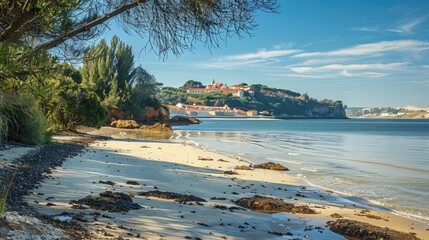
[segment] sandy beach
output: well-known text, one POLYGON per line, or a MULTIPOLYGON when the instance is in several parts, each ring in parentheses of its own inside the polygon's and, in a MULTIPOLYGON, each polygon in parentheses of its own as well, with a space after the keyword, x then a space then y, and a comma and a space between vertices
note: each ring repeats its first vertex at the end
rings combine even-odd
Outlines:
POLYGON ((299 179, 290 176, 285 172, 261 169, 247 170, 235 170, 239 174, 229 175, 223 173, 240 165, 249 165, 248 162, 180 143, 144 140, 111 139, 94 142, 80 155, 67 160, 62 166, 53 170, 49 177, 26 200, 40 212, 51 215, 79 214, 82 224, 89 228, 94 239, 116 238, 120 236, 126 239, 292 239, 345 239, 325 226, 327 221, 336 221, 330 214, 337 213, 346 219, 350 219, 407 233, 412 232, 420 239, 429 239, 429 225, 393 214, 388 211, 365 207, 350 201, 338 194, 304 185, 299 179), (109 212, 91 209, 72 209, 69 201, 81 199, 89 195, 95 196, 104 191, 120 192, 130 195, 134 203, 139 204, 143 208, 126 212, 109 212), (307 205, 319 214, 264 213, 247 210, 237 206, 233 201, 258 195, 282 199, 296 205, 307 205), (155 190, 164 191, 197 196, 207 202, 185 204, 169 200, 138 195, 140 193, 155 190), (128 185, 128 181, 138 182, 128 185), (94 212, 101 213, 94 216, 94 212))

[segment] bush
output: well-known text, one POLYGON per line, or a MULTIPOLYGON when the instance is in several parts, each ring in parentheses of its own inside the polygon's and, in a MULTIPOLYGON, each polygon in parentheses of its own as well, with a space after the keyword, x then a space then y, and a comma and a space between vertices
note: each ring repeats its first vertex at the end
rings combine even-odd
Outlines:
POLYGON ((50 117, 50 119, 54 125, 54 127, 60 130, 75 130, 78 125, 84 125, 84 126, 100 128, 102 123, 106 120, 108 114, 106 109, 102 107, 95 93, 91 92, 83 88, 79 88, 76 84, 63 90, 59 95, 61 101, 50 117))
POLYGON ((12 141, 32 145, 42 144, 50 141, 51 133, 47 131, 48 124, 41 110, 36 104, 34 97, 27 95, 5 94, 0 102, 0 134, 4 140, 12 141))

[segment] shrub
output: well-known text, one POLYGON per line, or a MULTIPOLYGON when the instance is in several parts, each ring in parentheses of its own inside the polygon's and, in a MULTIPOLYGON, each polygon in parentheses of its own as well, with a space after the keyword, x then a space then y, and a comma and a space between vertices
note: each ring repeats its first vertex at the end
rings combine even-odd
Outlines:
POLYGON ((53 123, 55 127, 61 130, 75 130, 78 125, 84 125, 84 126, 100 128, 102 123, 107 119, 107 110, 103 107, 101 105, 95 93, 91 92, 83 88, 79 88, 76 84, 63 90, 59 95, 61 101, 50 117, 50 119, 53 123))
POLYGON ((36 145, 45 143, 50 141, 51 133, 47 131, 48 124, 42 112, 36 103, 34 97, 27 95, 9 94, 5 94, 0 102, 0 111, 1 131, 0 135, 2 135, 4 139, 31 145, 36 145))

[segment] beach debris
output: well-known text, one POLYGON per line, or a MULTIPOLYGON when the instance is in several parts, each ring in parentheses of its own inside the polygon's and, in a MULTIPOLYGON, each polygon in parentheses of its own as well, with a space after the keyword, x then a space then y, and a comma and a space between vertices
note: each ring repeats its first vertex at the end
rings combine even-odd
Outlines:
POLYGON ((207 157, 200 157, 199 155, 198 160, 203 161, 213 161, 213 158, 207 157))
POLYGON ((164 123, 160 123, 158 122, 152 125, 144 125, 139 128, 139 130, 148 131, 165 132, 170 132, 172 131, 172 127, 169 125, 164 123))
POLYGON ((137 210, 143 208, 138 204, 133 202, 131 198, 126 194, 118 192, 105 191, 107 192, 100 193, 98 197, 94 196, 88 196, 82 199, 78 200, 72 200, 69 204, 83 204, 88 206, 93 209, 106 211, 113 212, 127 212, 130 210, 137 210))
POLYGON ((228 161, 223 159, 219 159, 216 161, 223 162, 230 162, 228 161))
POLYGON ((111 186, 115 185, 115 183, 111 181, 104 181, 100 180, 99 183, 102 184, 111 185, 111 186))
POLYGON ((229 207, 222 205, 217 205, 217 204, 212 207, 216 209, 227 210, 228 208, 229 207))
POLYGON ((223 173, 226 175, 237 175, 239 174, 235 171, 231 170, 228 170, 223 173))
POLYGON ((214 209, 229 210, 230 212, 234 212, 234 210, 238 210, 247 211, 246 209, 240 207, 232 206, 228 207, 223 205, 217 205, 217 204, 213 206, 214 209))
POLYGON ((155 197, 158 198, 171 200, 175 200, 175 201, 180 203, 195 202, 206 202, 206 200, 195 196, 193 195, 182 194, 171 192, 165 192, 157 190, 154 191, 142 192, 139 193, 139 196, 155 197))
POLYGON ((137 128, 141 127, 139 126, 141 125, 134 120, 114 120, 116 121, 112 121, 110 125, 111 125, 111 127, 121 128, 125 128, 130 129, 137 128))
POLYGON ((238 170, 251 170, 251 167, 247 165, 240 165, 242 166, 237 166, 233 169, 238 170))
POLYGON ((222 197, 213 197, 209 199, 213 200, 228 200, 226 198, 222 197))
POLYGON ((371 211, 367 209, 364 209, 359 212, 360 213, 356 213, 353 215, 359 216, 363 216, 369 218, 378 220, 382 220, 389 221, 389 220, 373 214, 371 214, 371 211))
POLYGON ((337 213, 334 213, 330 215, 330 217, 335 218, 342 218, 342 215, 341 215, 337 213))
POLYGON ((271 162, 267 162, 267 163, 258 164, 253 166, 255 168, 266 169, 278 171, 288 171, 290 170, 286 167, 280 164, 271 162))
POLYGON ((410 233, 401 232, 387 228, 384 228, 365 223, 352 220, 343 219, 339 219, 335 221, 331 221, 327 222, 328 227, 329 225, 330 230, 343 236, 349 238, 357 239, 374 240, 384 239, 395 240, 419 240, 416 236, 410 233))
POLYGON ((127 181, 126 184, 133 185, 141 185, 136 181, 127 181))
POLYGON ((273 235, 282 236, 287 235, 288 236, 292 236, 293 234, 289 232, 285 233, 282 233, 274 231, 268 231, 268 233, 273 235))
POLYGON ((197 224, 204 227, 208 227, 208 224, 204 223, 197 222, 197 224))
POLYGON ((82 205, 79 205, 75 204, 71 206, 71 209, 88 209, 82 205))
POLYGON ((293 204, 284 202, 283 200, 274 198, 255 195, 256 196, 242 198, 235 201, 236 204, 242 207, 250 209, 255 211, 267 213, 276 213, 285 212, 292 213, 313 214, 317 214, 317 212, 305 205, 297 206, 293 204))

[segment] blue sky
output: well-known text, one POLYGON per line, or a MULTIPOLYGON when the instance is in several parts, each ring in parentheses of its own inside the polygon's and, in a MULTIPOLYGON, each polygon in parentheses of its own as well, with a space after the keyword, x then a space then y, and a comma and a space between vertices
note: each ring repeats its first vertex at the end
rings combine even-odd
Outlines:
POLYGON ((259 25, 252 37, 236 38, 229 39, 218 49, 209 49, 200 43, 193 52, 185 52, 179 57, 169 54, 168 59, 161 59, 153 53, 142 49, 145 43, 144 39, 127 35, 121 31, 112 22, 111 29, 105 36, 108 40, 115 33, 125 42, 132 45, 135 53, 136 63, 140 64, 166 86, 179 86, 189 79, 200 81, 205 84, 212 80, 229 84, 245 82, 250 84, 261 83, 269 86, 288 89, 303 93, 307 92, 311 97, 341 100, 348 106, 391 106, 396 107, 410 105, 429 106, 429 1, 361 0, 278 0, 281 6, 279 14, 258 13, 257 21, 259 25))

